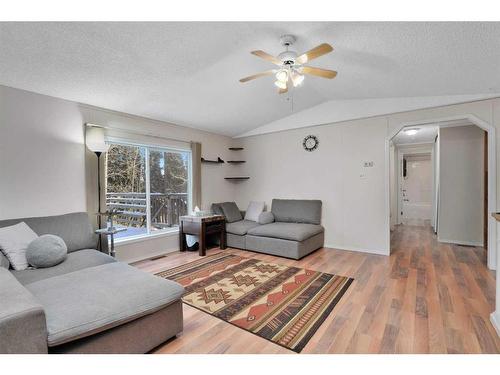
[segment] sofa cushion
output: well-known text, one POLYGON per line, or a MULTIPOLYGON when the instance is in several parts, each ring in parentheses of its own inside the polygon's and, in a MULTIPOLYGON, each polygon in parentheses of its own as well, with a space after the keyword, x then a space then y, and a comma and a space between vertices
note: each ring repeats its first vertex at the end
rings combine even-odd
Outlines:
POLYGON ((242 220, 244 218, 243 217, 237 206, 235 202, 225 202, 221 204, 222 209, 227 222, 230 223, 242 220))
POLYGON ((321 225, 298 223, 293 223, 275 222, 270 224, 262 225, 251 229, 246 232, 250 235, 264 237, 268 237, 298 241, 303 241, 315 235, 324 231, 324 229, 321 225))
POLYGON ((240 221, 229 223, 226 224, 226 232, 229 233, 243 236, 244 235, 248 232, 248 230, 256 227, 260 225, 259 224, 253 221, 247 220, 240 220, 240 221))
POLYGON ((94 232, 90 223, 88 214, 85 212, 77 212, 68 214, 54 216, 14 219, 0 221, 0 228, 16 224, 24 221, 38 236, 45 234, 53 234, 62 238, 66 244, 69 252, 84 249, 97 249, 97 236, 94 232))
POLYGON ((25 285, 52 277, 61 275, 80 270, 85 268, 92 267, 104 264, 117 262, 114 258, 108 255, 92 249, 86 249, 78 251, 68 254, 68 255, 65 261, 53 267, 36 269, 31 269, 20 271, 11 271, 21 284, 25 285))
POLYGON ((152 313, 180 299, 185 289, 181 285, 139 270, 121 262, 116 262, 86 269, 32 283, 25 287, 37 298, 43 306, 46 314, 48 337, 48 346, 55 346, 81 338, 92 335, 152 313))
POLYGON ((303 200, 281 199, 273 199, 271 211, 274 215, 275 221, 280 222, 319 224, 321 223, 321 212, 322 202, 319 200, 303 200))

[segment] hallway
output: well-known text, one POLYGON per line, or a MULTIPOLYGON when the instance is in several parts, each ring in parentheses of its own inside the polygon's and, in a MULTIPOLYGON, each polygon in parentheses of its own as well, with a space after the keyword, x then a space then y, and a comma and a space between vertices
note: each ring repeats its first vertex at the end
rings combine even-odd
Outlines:
POLYGON ((407 318, 414 322, 415 343, 425 348, 445 346, 448 353, 463 353, 480 352, 496 353, 500 350, 499 341, 489 319, 489 314, 495 309, 495 273, 486 268, 486 253, 485 248, 439 243, 429 224, 423 225, 398 225, 391 236, 391 249, 392 267, 391 278, 395 278, 406 284, 406 297, 410 294, 416 298, 411 300, 404 298, 407 302, 401 309, 408 312, 407 318), (414 309, 414 314, 408 313, 414 309))

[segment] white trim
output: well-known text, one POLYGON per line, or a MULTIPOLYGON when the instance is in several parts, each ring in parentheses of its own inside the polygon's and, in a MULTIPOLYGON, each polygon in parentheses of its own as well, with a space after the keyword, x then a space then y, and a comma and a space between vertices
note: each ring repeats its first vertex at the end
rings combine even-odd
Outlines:
POLYGON ((479 247, 483 247, 484 245, 485 244, 481 241, 475 242, 477 241, 463 241, 457 240, 443 239, 439 237, 437 238, 438 242, 454 244, 459 245, 470 246, 479 247))
POLYGON ((435 143, 433 142, 417 142, 413 143, 394 143, 395 146, 400 147, 417 146, 432 145, 435 143))
MULTIPOLYGON (((410 126, 416 126, 431 125, 435 126, 446 125, 441 123, 460 120, 466 120, 488 132, 488 246, 487 265, 489 269, 496 270, 497 248, 497 242, 496 219, 491 216, 492 213, 497 211, 497 205, 496 196, 497 192, 496 161, 496 130, 495 126, 483 120, 472 114, 467 114, 463 115, 427 120, 406 122, 402 122, 391 131, 386 138, 386 153, 388 156, 389 150, 388 145, 390 140, 400 132, 402 128, 410 126)), ((390 218, 390 199, 386 199, 386 217, 390 218)), ((390 221, 386 226, 386 232, 390 238, 390 221)), ((389 196, 389 184, 386 182, 386 197, 389 196)), ((386 163, 385 167, 387 171, 390 165, 386 156, 386 163)), ((390 240, 387 242, 388 252, 390 254, 390 240)))
MULTIPOLYGON (((189 216, 193 210, 192 204, 193 186, 192 182, 193 178, 192 164, 193 166, 192 157, 193 156, 191 150, 190 150, 188 158, 188 184, 187 188, 188 192, 188 203, 187 212, 189 216)), ((200 204, 201 206, 201 201, 200 204)))
POLYGON ((144 234, 116 239, 115 240, 115 247, 118 247, 144 241, 151 240, 163 237, 167 237, 178 236, 179 231, 178 227, 173 229, 169 230, 156 231, 152 233, 148 234, 144 234))
MULTIPOLYGON (((383 250, 379 253, 376 254, 381 254, 385 255, 390 256, 390 238, 391 220, 390 203, 391 199, 390 190, 390 153, 391 139, 386 139, 384 145, 385 154, 384 159, 385 167, 385 181, 384 185, 385 193, 385 198, 388 203, 386 206, 385 219, 385 227, 390 229, 386 233, 386 242, 388 245, 387 249, 383 250)), ((386 116, 386 130, 389 126, 389 121, 386 116)), ((396 223, 398 221, 396 217, 396 223)), ((394 173, 399 173, 398 171, 394 173)), ((360 251, 356 249, 355 251, 360 251)))
POLYGON ((145 173, 146 207, 146 227, 147 235, 151 235, 151 200, 150 177, 150 152, 149 147, 144 147, 145 151, 145 173))
POLYGON ((328 249, 347 251, 359 252, 367 254, 386 256, 388 255, 384 249, 376 250, 371 250, 364 248, 348 246, 331 244, 324 244, 323 247, 328 249))
POLYGON ((498 336, 500 337, 500 318, 497 316, 499 315, 496 311, 490 314, 490 321, 495 329, 498 336))
POLYGON ((185 148, 173 145, 157 143, 143 142, 128 138, 124 137, 105 135, 105 139, 106 143, 111 143, 125 145, 141 147, 163 149, 167 149, 170 151, 179 153, 192 152, 190 147, 185 148))

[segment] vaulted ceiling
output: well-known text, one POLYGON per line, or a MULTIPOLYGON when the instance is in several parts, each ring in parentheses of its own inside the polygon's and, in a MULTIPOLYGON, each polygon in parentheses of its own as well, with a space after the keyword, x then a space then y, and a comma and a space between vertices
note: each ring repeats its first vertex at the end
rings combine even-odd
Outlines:
MULTIPOLYGON (((401 107, 391 108, 394 113, 405 106, 405 98, 421 103, 421 107, 442 103, 427 97, 440 98, 447 103, 460 101, 465 97, 478 99, 495 96, 500 90, 500 23, 382 23, 338 22, 304 23, 207 22, 121 23, 0 23, 0 84, 102 107, 232 136, 249 133, 297 113, 317 107, 327 102, 338 103, 348 102, 351 108, 362 110, 365 100, 401 102, 401 107), (250 54, 252 50, 261 49, 276 56, 283 49, 279 43, 279 36, 286 33, 294 34, 298 39, 293 48, 300 53, 324 42, 331 43, 335 52, 316 59, 311 65, 337 70, 339 75, 333 80, 307 76, 303 86, 286 96, 277 94, 271 76, 243 84, 237 81, 242 77, 272 68, 271 64, 250 54)), ((362 117, 352 112, 351 118, 362 117)))

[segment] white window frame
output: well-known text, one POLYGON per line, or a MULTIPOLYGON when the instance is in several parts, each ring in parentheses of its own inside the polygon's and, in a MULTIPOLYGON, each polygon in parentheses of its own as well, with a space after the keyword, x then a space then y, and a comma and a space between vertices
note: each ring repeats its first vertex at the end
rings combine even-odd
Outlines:
POLYGON ((158 237, 164 235, 169 235, 178 232, 178 228, 170 228, 152 231, 151 230, 151 217, 150 186, 150 165, 149 161, 150 151, 153 150, 176 153, 187 154, 188 168, 188 177, 187 192, 188 196, 187 209, 188 213, 192 211, 192 154, 191 149, 186 149, 155 144, 148 144, 135 142, 112 137, 108 137, 106 140, 106 144, 127 146, 145 148, 145 159, 146 211, 146 233, 137 235, 124 237, 115 239, 115 244, 121 244, 129 242, 135 242, 143 238, 147 238, 158 237))

